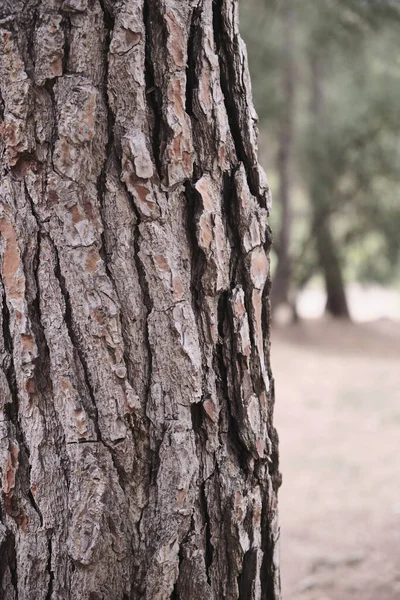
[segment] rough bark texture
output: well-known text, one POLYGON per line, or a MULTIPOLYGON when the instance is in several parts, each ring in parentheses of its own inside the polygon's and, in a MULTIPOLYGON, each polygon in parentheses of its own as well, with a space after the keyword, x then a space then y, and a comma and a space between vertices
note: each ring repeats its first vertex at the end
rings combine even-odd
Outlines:
POLYGON ((27 0, 1 0, 0 25, 1 132, 0 245, 1 264, 0 409, 1 524, 0 597, 5 600, 279 599, 277 500, 279 481, 276 434, 272 425, 273 385, 269 365, 269 269, 268 188, 257 162, 255 121, 245 49, 238 32, 238 8, 235 0, 27 0))

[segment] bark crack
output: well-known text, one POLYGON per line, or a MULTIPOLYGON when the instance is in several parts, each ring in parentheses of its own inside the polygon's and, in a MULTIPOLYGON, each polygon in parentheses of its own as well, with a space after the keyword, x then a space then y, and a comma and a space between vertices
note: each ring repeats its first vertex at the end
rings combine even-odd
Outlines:
POLYGON ((200 504, 203 510, 203 513, 205 525, 205 564, 207 580, 208 583, 211 587, 211 568, 213 561, 214 552, 214 548, 211 539, 211 521, 209 512, 208 508, 206 492, 205 488, 206 484, 206 480, 201 484, 200 493, 200 504))
POLYGON ((232 399, 229 390, 229 372, 226 364, 227 360, 227 354, 232 356, 232 339, 229 333, 229 325, 227 321, 228 309, 228 300, 229 290, 221 295, 218 305, 218 318, 219 340, 215 350, 215 362, 220 381, 221 397, 226 407, 229 433, 228 439, 233 449, 233 453, 237 460, 241 470, 245 473, 249 473, 248 464, 251 455, 246 447, 242 442, 239 434, 237 422, 232 412, 232 399))
POLYGON ((5 539, 0 546, 2 560, 0 562, 0 586, 2 582, 7 565, 8 566, 11 578, 11 584, 14 590, 15 600, 18 600, 18 579, 16 555, 16 544, 15 535, 9 530, 7 530, 5 539))
POLYGON ((92 443, 98 444, 102 442, 99 440, 94 440, 80 439, 82 440, 67 442, 67 445, 72 445, 89 444, 94 444, 92 443))
POLYGON ((193 8, 187 45, 186 87, 186 97, 185 112, 192 118, 194 117, 193 106, 193 97, 194 91, 198 86, 198 80, 196 70, 197 61, 196 61, 198 49, 200 48, 198 37, 200 34, 200 25, 203 8, 203 0, 200 0, 197 6, 193 8))
POLYGON ((48 587, 46 595, 46 600, 51 600, 52 595, 53 591, 54 573, 52 569, 52 538, 51 534, 49 534, 48 539, 48 554, 47 569, 49 573, 49 578, 48 587))
POLYGON ((155 77, 151 46, 151 31, 154 26, 152 22, 152 15, 150 9, 150 0, 143 0, 143 18, 145 30, 145 69, 146 97, 149 114, 149 127, 152 144, 153 156, 158 176, 161 182, 162 176, 161 151, 162 140, 161 133, 163 121, 162 112, 162 96, 158 87, 155 83, 155 77))
POLYGON ((67 75, 68 71, 68 63, 70 51, 70 38, 69 38, 71 31, 71 23, 70 19, 67 14, 64 14, 61 25, 64 33, 64 44, 62 62, 62 73, 67 75))
MULTIPOLYGON (((238 99, 243 94, 243 90, 237 89, 237 79, 234 61, 235 57, 240 56, 240 51, 237 36, 234 31, 231 37, 225 26, 224 11, 224 0, 213 0, 212 4, 213 8, 213 20, 214 40, 216 52, 219 60, 220 74, 220 83, 230 130, 235 148, 237 159, 242 162, 245 168, 248 184, 253 195, 261 201, 258 182, 258 165, 253 164, 246 150, 242 123, 244 118, 240 113, 240 109, 238 105, 238 99)), ((246 87, 243 81, 242 87, 244 91, 246 87)), ((242 76, 245 67, 242 63, 242 76)))

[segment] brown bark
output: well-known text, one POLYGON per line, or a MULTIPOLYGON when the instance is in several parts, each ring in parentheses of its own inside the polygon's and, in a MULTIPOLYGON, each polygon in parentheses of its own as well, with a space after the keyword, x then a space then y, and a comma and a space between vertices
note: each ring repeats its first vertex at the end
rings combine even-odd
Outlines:
POLYGON ((1 330, 0 343, 0 466, 1 470, 0 597, 5 600, 274 599, 280 598, 277 511, 278 467, 276 434, 272 424, 273 386, 269 363, 269 192, 257 160, 255 119, 244 45, 239 36, 237 3, 233 0, 127 0, 118 2, 90 0, 7 0, 0 5, 0 62, 2 118, 0 217, 1 330))

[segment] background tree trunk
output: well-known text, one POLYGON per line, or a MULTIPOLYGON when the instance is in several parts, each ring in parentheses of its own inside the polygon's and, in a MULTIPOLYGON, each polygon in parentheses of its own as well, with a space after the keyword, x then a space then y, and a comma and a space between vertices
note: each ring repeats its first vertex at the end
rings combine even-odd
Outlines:
POLYGON ((0 207, 1 301, 0 372, 0 459, 2 486, 0 537, 0 596, 6 600, 229 599, 279 599, 277 496, 279 482, 276 435, 272 424, 273 383, 269 366, 269 230, 266 223, 270 192, 257 162, 255 119, 244 45, 239 36, 236 0, 120 0, 6 0, 1 3, 0 57, 2 137, 0 207))
MULTIPOLYGON (((327 297, 326 311, 333 316, 348 319, 350 315, 347 302, 345 287, 339 255, 331 228, 330 220, 332 199, 329 195, 333 188, 327 178, 323 178, 319 174, 312 177, 310 184, 310 197, 313 211, 312 230, 315 236, 316 248, 320 267, 324 278, 327 297)), ((322 84, 322 58, 312 53, 310 62, 311 72, 311 111, 314 131, 317 132, 321 119, 328 118, 324 111, 324 102, 322 84)))

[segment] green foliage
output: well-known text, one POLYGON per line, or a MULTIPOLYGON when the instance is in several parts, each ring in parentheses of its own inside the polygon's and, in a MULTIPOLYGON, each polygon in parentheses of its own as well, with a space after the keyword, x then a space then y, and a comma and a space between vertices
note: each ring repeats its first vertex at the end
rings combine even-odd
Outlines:
MULTIPOLYGON (((243 0, 241 17, 242 32, 247 43, 256 105, 260 118, 260 129, 276 139, 279 119, 284 109, 284 97, 280 83, 285 47, 282 17, 286 2, 291 2, 295 15, 292 41, 294 45, 296 102, 291 194, 295 219, 291 247, 294 265, 294 279, 299 286, 317 267, 313 238, 312 225, 316 212, 328 214, 336 242, 342 256, 347 278, 386 284, 400 280, 400 138, 398 130, 400 121, 400 52, 398 42, 400 31, 400 3, 394 0, 309 0, 265 2, 254 0, 243 0), (321 66, 320 82, 324 108, 316 114, 311 108, 312 93, 311 56, 317 56, 321 66)), ((273 153, 267 153, 269 173, 275 169, 273 153)), ((279 218, 279 211, 275 211, 275 220, 279 218)), ((269 147, 276 148, 276 140, 269 147)))

